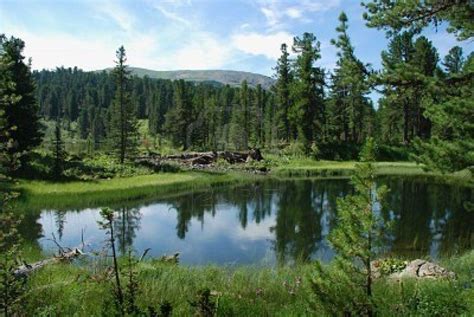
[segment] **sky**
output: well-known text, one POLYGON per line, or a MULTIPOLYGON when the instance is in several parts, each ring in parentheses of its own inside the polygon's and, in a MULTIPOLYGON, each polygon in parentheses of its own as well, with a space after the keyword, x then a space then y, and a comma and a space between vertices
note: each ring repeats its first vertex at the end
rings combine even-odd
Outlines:
MULTIPOLYGON (((200 69, 222 69, 254 72, 270 76, 274 73, 273 69, 280 54, 280 44, 285 43, 292 45, 293 37, 308 32, 314 33, 320 42, 322 57, 318 65, 330 70, 335 66, 337 50, 329 42, 337 36, 335 30, 340 12, 345 11, 349 19, 349 33, 357 55, 363 62, 372 64, 374 69, 380 68, 380 52, 388 46, 384 31, 367 28, 362 17, 363 11, 359 0, 157 0, 130 0, 126 1, 110 0, 0 0, 0 33, 22 38, 26 42, 25 56, 31 57, 33 69, 53 69, 60 66, 69 67, 76 66, 85 70, 96 70, 113 66, 116 50, 121 44, 126 47, 129 65, 157 70, 200 69)), ((461 45, 466 52, 473 52, 473 41, 459 42, 441 26, 437 31, 434 27, 427 28, 424 33, 435 44, 442 58, 454 45, 461 45)))

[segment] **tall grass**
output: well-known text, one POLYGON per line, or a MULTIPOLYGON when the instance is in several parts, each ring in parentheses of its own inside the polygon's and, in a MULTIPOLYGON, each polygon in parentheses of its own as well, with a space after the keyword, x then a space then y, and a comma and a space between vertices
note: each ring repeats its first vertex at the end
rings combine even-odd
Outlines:
POLYGON ((114 178, 109 180, 87 181, 78 181, 62 183, 42 181, 20 181, 16 189, 22 193, 18 206, 21 210, 23 206, 33 210, 40 208, 53 208, 57 209, 76 208, 81 208, 105 205, 112 206, 116 203, 124 203, 190 190, 205 190, 217 186, 246 181, 251 181, 259 177, 251 174, 230 173, 181 172, 179 173, 162 173, 121 178, 114 178))
MULTIPOLYGON (((189 302, 194 299, 198 291, 206 288, 210 289, 217 304, 218 316, 324 316, 324 312, 318 310, 318 303, 312 292, 310 280, 316 272, 311 264, 303 264, 291 267, 266 268, 250 267, 219 267, 213 266, 193 267, 165 264, 153 259, 139 264, 138 269, 139 293, 137 297, 139 308, 156 307, 163 301, 168 301, 173 305, 173 316, 188 316, 193 314, 189 302)), ((472 284, 474 261, 474 250, 461 257, 446 260, 447 267, 458 273, 458 279, 454 281, 443 280, 407 281, 402 282, 379 280, 375 283, 374 295, 377 306, 376 313, 380 316, 450 316, 459 315, 472 316, 474 309, 472 284)), ((30 291, 25 300, 24 308, 27 315, 43 315, 48 314, 61 315, 90 316, 109 315, 114 306, 110 281, 98 270, 89 264, 79 265, 58 264, 46 268, 33 275, 29 281, 30 291)), ((340 292, 342 298, 347 294, 340 292)))

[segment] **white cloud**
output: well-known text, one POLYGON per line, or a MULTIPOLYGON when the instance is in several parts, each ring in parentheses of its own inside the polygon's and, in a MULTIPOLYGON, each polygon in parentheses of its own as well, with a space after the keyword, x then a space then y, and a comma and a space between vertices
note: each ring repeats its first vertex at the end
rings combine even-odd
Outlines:
POLYGON ((108 1, 103 1, 91 2, 93 9, 102 15, 112 20, 121 28, 126 31, 131 31, 135 23, 135 19, 133 15, 132 15, 116 1, 106 0, 108 1))
POLYGON ((171 12, 160 6, 155 6, 156 9, 162 13, 165 17, 169 19, 183 24, 187 26, 191 26, 191 23, 187 20, 185 18, 181 17, 175 13, 171 12))
POLYGON ((286 32, 276 32, 278 33, 268 34, 251 33, 241 34, 236 34, 232 36, 232 44, 239 50, 249 54, 256 55, 262 55, 270 59, 275 60, 280 56, 280 48, 282 43, 286 43, 287 45, 291 45, 293 41, 293 36, 286 32))
POLYGON ((301 10, 295 7, 291 7, 286 10, 286 15, 294 19, 299 18, 303 15, 302 14, 301 10))
POLYGON ((284 24, 283 21, 290 19, 306 22, 312 21, 308 18, 304 16, 309 13, 322 12, 338 7, 340 4, 340 0, 301 0, 296 2, 281 0, 260 0, 260 10, 267 20, 267 25, 273 29, 280 27, 284 24))
POLYGON ((224 65, 229 62, 232 57, 232 48, 217 40, 210 34, 205 33, 198 34, 194 34, 192 40, 187 43, 176 51, 171 53, 169 57, 171 62, 171 69, 211 69, 220 68, 224 65))

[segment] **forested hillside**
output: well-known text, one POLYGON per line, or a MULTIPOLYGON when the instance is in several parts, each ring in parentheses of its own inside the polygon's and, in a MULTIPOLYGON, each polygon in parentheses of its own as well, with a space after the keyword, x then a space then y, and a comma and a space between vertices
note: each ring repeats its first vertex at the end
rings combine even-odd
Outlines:
MULTIPOLYGON (((284 43, 281 48, 281 56, 277 62, 274 85, 267 89, 269 82, 254 81, 255 87, 245 80, 238 85, 217 85, 213 82, 197 82, 180 80, 156 79, 152 77, 223 80, 220 76, 230 73, 225 71, 187 72, 154 72, 128 67, 130 78, 127 84, 134 115, 139 119, 148 119, 148 134, 159 141, 166 140, 183 149, 245 149, 252 147, 280 149, 326 159, 356 159, 360 146, 369 135, 375 137, 379 145, 380 159, 408 159, 409 155, 415 155, 422 161, 437 159, 445 161, 454 155, 459 162, 447 168, 454 170, 472 163, 462 153, 468 144, 450 143, 456 134, 468 132, 462 125, 454 126, 439 111, 439 105, 449 103, 459 111, 460 118, 472 118, 471 98, 473 55, 465 56, 460 47, 453 47, 447 56, 440 56, 430 40, 423 36, 407 31, 393 36, 387 49, 381 52, 383 69, 376 71, 358 58, 350 39, 347 16, 342 12, 337 30, 339 36, 331 42, 338 50, 338 61, 335 69, 331 72, 318 66, 322 51, 315 35, 307 33, 295 38, 292 50, 296 53, 294 58, 289 58, 289 49, 284 43), (377 108, 368 96, 373 90, 382 94, 377 108), (444 142, 449 142, 450 154, 435 150, 444 142)), ((71 129, 70 123, 76 122, 73 136, 104 146, 110 132, 111 107, 116 87, 113 72, 85 72, 77 68, 69 69, 59 68, 53 71, 40 71, 33 74, 37 84, 37 95, 42 115, 49 121, 61 117, 63 127, 71 129)))
POLYGON ((260 84, 265 89, 269 89, 274 83, 274 79, 263 75, 249 72, 226 70, 187 70, 165 71, 158 71, 135 67, 130 67, 131 74, 139 77, 143 77, 147 76, 156 79, 162 79, 177 80, 182 79, 187 81, 215 83, 224 85, 228 84, 231 86, 240 86, 243 80, 247 81, 249 86, 255 87, 260 84))

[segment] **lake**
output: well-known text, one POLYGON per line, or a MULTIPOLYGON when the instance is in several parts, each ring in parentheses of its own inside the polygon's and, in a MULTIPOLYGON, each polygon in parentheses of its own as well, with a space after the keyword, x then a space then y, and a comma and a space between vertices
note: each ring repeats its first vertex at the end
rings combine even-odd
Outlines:
MULTIPOLYGON (((158 256, 180 252, 181 263, 195 265, 213 264, 224 265, 235 265, 246 264, 267 266, 311 259, 329 260, 335 255, 327 239, 328 234, 337 223, 336 199, 352 193, 352 188, 348 180, 297 179, 280 181, 268 179, 257 183, 235 186, 228 186, 208 191, 187 193, 143 202, 127 203, 114 208, 117 212, 114 224, 119 251, 125 253, 130 247, 139 255, 147 248, 151 248, 149 255, 158 256)), ((386 205, 377 210, 385 220, 392 223, 385 246, 385 252, 393 255, 410 258, 419 257, 437 258, 460 253, 474 246, 474 233, 473 188, 437 184, 428 178, 423 180, 406 177, 379 178, 378 184, 386 184, 390 191, 386 198, 386 205)), ((26 213, 21 231, 25 239, 46 251, 55 251, 56 247, 50 239, 54 235, 61 245, 71 247, 80 246, 82 231, 86 244, 98 251, 104 244, 105 234, 96 223, 100 220, 99 208, 88 209, 78 208, 75 210, 44 210, 26 213)))

